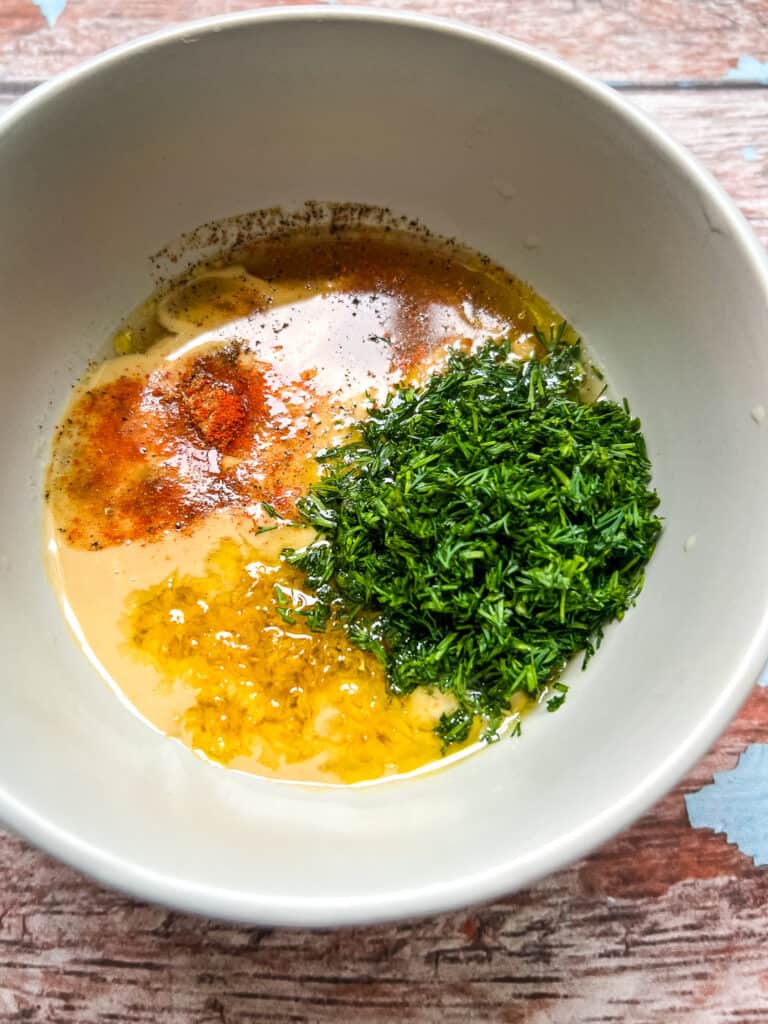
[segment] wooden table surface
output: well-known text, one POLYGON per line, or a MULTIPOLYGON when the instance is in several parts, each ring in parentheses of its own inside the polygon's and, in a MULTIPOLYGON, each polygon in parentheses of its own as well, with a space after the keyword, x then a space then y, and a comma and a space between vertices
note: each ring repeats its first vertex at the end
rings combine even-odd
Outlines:
MULTIPOLYGON (((342 931, 256 930, 200 920, 143 904, 104 890, 8 834, 0 833, 0 1021, 240 1024, 244 1022, 441 1022, 498 1021, 510 1024, 584 1024, 598 1022, 768 1022, 768 868, 758 868, 742 849, 768 857, 768 821, 759 806, 768 796, 768 774, 749 775, 736 764, 748 745, 768 743, 768 690, 757 686, 736 721, 689 777, 636 825, 583 861, 519 894, 488 905, 413 923, 342 931), (728 802, 690 806, 707 825, 726 818, 740 847, 708 828, 691 828, 684 798, 710 783, 716 770, 732 782, 728 802)), ((768 0, 427 0, 414 4, 392 0, 384 6, 424 10, 492 28, 561 56, 613 85, 695 153, 733 196, 764 243, 768 242, 768 63, 768 0)), ((41 0, 0 0, 0 105, 9 103, 52 75, 104 49, 175 22, 255 6, 245 0, 41 0)))

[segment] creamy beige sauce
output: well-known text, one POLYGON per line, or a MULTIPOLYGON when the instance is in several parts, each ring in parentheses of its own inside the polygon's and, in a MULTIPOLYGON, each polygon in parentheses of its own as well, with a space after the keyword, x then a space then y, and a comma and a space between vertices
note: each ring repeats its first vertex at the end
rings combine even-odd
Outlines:
MULTIPOLYGON (((157 668, 138 658, 126 639, 124 626, 126 601, 131 593, 154 585, 171 576, 181 564, 189 574, 201 573, 212 549, 222 540, 234 538, 249 542, 267 562, 273 560, 283 546, 308 544, 314 534, 313 530, 288 528, 255 536, 252 524, 246 518, 225 513, 209 518, 189 535, 170 535, 154 544, 130 543, 93 552, 79 550, 57 542, 55 526, 48 515, 46 525, 49 573, 78 641, 102 677, 120 698, 161 733, 192 746, 191 736, 184 726, 184 715, 195 703, 197 693, 181 680, 162 674, 157 668)), ((271 768, 256 756, 238 756, 229 761, 229 767, 269 777, 282 777, 300 781, 338 782, 337 777, 322 770, 319 759, 271 768)))
MULTIPOLYGON (((285 527, 257 535, 249 518, 225 513, 210 517, 189 535, 172 535, 152 544, 135 543, 106 548, 96 552, 78 550, 56 541, 54 522, 47 522, 49 572, 77 639, 100 674, 118 696, 158 731, 195 749, 195 735, 185 724, 185 715, 194 708, 198 694, 186 681, 158 670, 157 666, 137 657, 135 648, 126 640, 126 600, 133 594, 172 580, 182 565, 186 576, 202 575, 212 550, 222 541, 238 540, 248 545, 252 562, 258 560, 266 567, 275 566, 284 547, 301 547, 312 541, 315 532, 308 528, 285 527)), ((265 760, 258 751, 249 755, 237 755, 227 760, 228 767, 268 777, 308 782, 339 783, 348 779, 327 768, 324 751, 304 760, 265 760)), ((442 713, 456 706, 448 695, 419 689, 407 698, 394 701, 402 706, 396 713, 409 721, 411 728, 427 742, 442 713)), ((336 710, 331 700, 321 706, 313 721, 321 737, 336 710)), ((440 763, 451 763, 484 746, 476 737, 440 763)), ((384 767, 383 777, 401 773, 395 761, 384 767)), ((517 719, 512 715, 507 728, 517 719)))
MULTIPOLYGON (((343 438, 351 421, 363 415, 371 397, 380 398, 398 381, 423 379, 442 362, 451 346, 473 347, 491 338, 512 336, 516 353, 526 359, 536 348, 534 327, 546 328, 556 316, 539 297, 499 269, 466 252, 370 238, 265 243, 240 252, 236 263, 206 267, 142 305, 114 339, 120 355, 99 365, 79 386, 57 435, 49 477, 46 540, 51 579, 80 645, 113 689, 158 730, 239 770, 304 781, 357 782, 419 769, 440 759, 433 728, 453 699, 423 690, 394 705, 370 663, 354 667, 370 707, 358 728, 384 722, 376 737, 359 736, 355 764, 347 767, 339 759, 354 726, 348 699, 357 682, 304 715, 302 729, 334 739, 336 754, 290 757, 281 745, 268 749, 257 740, 250 752, 215 756, 216 745, 205 747, 191 725, 202 689, 179 669, 163 671, 157 657, 137 656, 137 643, 125 623, 131 601, 183 573, 186 580, 204 579, 212 550, 231 539, 245 546, 262 573, 278 572, 280 549, 307 544, 312 534, 289 526, 258 535, 254 527, 271 523, 260 501, 278 502, 269 489, 274 460, 280 457, 278 498, 289 506, 318 474, 313 454, 343 438), (112 385, 132 379, 145 381, 135 430, 148 436, 133 438, 138 455, 129 468, 138 477, 162 472, 200 498, 200 509, 173 527, 166 523, 151 537, 137 535, 137 526, 108 506, 88 463, 101 457, 109 469, 110 450, 100 450, 98 436, 90 437, 87 406, 112 385), (190 365, 229 346, 239 366, 263 373, 265 412, 271 433, 257 432, 247 445, 225 450, 208 443, 205 424, 179 449, 155 443, 162 418, 188 385, 190 365), (224 479, 231 481, 227 500, 220 499, 224 479)), ((477 732, 456 757, 479 747, 477 732)), ((316 643, 316 638, 296 635, 295 643, 316 643)), ((243 677, 235 687, 242 711, 243 677)), ((310 680, 290 691, 312 692, 310 680)), ((511 708, 510 726, 523 706, 511 708)), ((119 476, 104 486, 119 490, 119 476)))

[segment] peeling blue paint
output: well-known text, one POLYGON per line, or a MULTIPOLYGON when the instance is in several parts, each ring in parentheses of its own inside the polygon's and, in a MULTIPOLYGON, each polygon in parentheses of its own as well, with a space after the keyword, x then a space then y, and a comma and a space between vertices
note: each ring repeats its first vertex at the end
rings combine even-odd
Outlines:
POLYGON ((758 153, 755 147, 751 145, 743 146, 742 152, 744 160, 750 162, 757 161, 759 157, 758 153))
POLYGON ((763 687, 768 687, 768 666, 767 664, 758 680, 759 685, 763 687))
POLYGON ((753 744, 742 754, 736 767, 732 770, 715 774, 713 783, 685 797, 690 824, 695 828, 708 828, 726 835, 728 842, 736 844, 742 852, 752 857, 757 866, 768 865, 768 744, 753 744))
POLYGON ((68 0, 34 0, 34 2, 41 10, 49 26, 53 28, 58 18, 64 10, 67 4, 68 0))
POLYGON ((743 55, 738 58, 737 66, 728 70, 725 76, 725 80, 757 84, 768 85, 768 61, 764 62, 751 55, 743 55))

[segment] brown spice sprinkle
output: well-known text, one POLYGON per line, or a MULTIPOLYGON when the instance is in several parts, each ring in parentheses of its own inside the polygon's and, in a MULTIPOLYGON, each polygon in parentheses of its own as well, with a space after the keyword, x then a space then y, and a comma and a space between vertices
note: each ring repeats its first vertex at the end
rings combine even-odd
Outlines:
POLYGON ((328 441, 328 430, 316 429, 317 415, 326 411, 327 400, 313 392, 310 380, 282 381, 272 369, 235 343, 215 352, 179 360, 168 368, 133 376, 121 376, 81 393, 56 437, 48 484, 56 520, 65 540, 74 547, 96 549, 125 542, 152 539, 168 531, 184 529, 217 509, 233 509, 258 518, 266 500, 283 516, 292 515, 296 499, 316 476, 313 454, 328 441))

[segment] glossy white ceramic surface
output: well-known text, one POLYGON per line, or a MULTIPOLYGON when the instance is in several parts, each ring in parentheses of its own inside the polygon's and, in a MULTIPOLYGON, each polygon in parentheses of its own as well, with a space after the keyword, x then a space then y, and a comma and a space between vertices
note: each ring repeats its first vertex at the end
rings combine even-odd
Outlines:
POLYGON ((286 8, 201 22, 124 47, 64 76, 15 105, 0 124, 0 406, 2 410, 0 510, 0 818, 42 847, 111 885, 181 909, 262 924, 330 925, 422 914, 483 900, 528 883, 593 848, 658 799, 711 744, 748 692, 768 652, 768 536, 758 510, 768 507, 768 424, 757 424, 749 412, 768 401, 767 282, 762 252, 734 207, 695 163, 622 99, 555 61, 489 33, 427 18, 350 9, 286 8), (388 206, 470 243, 528 280, 574 322, 644 423, 667 524, 638 605, 608 637, 586 673, 571 671, 572 692, 560 713, 532 716, 520 742, 503 742, 458 766, 410 781, 353 789, 310 789, 244 777, 205 763, 140 722, 99 679, 73 640, 46 579, 41 554, 41 482, 49 434, 72 385, 121 316, 152 289, 150 255, 182 233, 212 218, 305 199, 356 200, 388 206))

